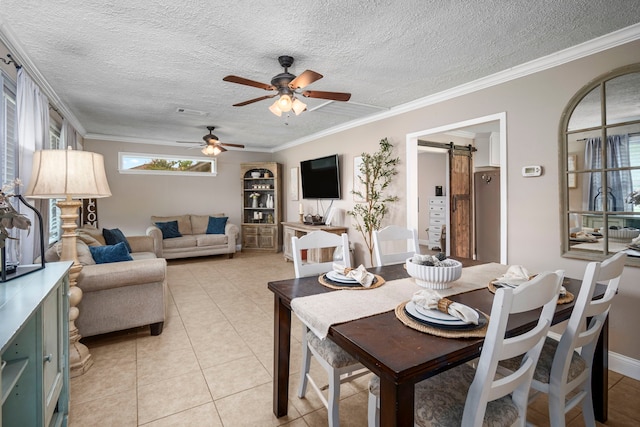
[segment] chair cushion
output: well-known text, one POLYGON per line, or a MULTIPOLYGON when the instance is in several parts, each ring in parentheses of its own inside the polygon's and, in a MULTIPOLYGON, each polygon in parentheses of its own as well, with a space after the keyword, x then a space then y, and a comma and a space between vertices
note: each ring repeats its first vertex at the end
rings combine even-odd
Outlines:
POLYGON ((209 217, 208 224, 206 231, 206 234, 225 234, 225 228, 228 218, 229 217, 209 217))
POLYGON ((307 334, 307 338, 309 345, 313 347, 320 355, 325 360, 334 368, 339 368, 348 366, 359 363, 356 359, 328 338, 323 340, 317 337, 313 332, 309 331, 307 334))
MULTIPOLYGON (((550 375, 553 361, 559 342, 553 338, 547 337, 543 346, 534 375, 534 380, 548 385, 550 381, 550 375)), ((581 374, 587 367, 586 361, 574 350, 572 357, 568 373, 568 378, 566 382, 570 382, 581 374)), ((511 371, 517 370, 521 364, 522 356, 500 361, 499 365, 511 371)))
POLYGON ((178 228, 178 221, 169 221, 167 222, 156 222, 155 225, 160 229, 162 233, 163 239, 168 239, 172 238, 183 237, 178 228))
MULTIPOLYGON (((77 238, 76 242, 78 262, 83 266, 96 264, 95 260, 94 260, 87 244, 81 240, 77 238)), ((45 251, 44 257, 46 262, 55 262, 59 261, 62 251, 62 242, 58 241, 48 249, 45 251)))
MULTIPOLYGON (((426 427, 445 426, 461 426, 468 391, 475 376, 476 370, 467 364, 463 364, 434 376, 415 385, 415 410, 414 419, 415 425, 426 427)), ((486 409, 483 426, 489 426, 496 427, 513 425, 518 419, 518 410, 511 398, 510 394, 499 399, 489 402, 486 409)), ((370 379, 369 390, 374 395, 379 396, 380 385, 379 378, 375 375, 370 379)))
POLYGON ((97 264, 111 263, 125 261, 132 261, 133 259, 130 255, 124 243, 125 242, 120 242, 115 245, 110 245, 93 247, 89 247, 92 256, 96 263, 97 264))
POLYGON ((128 252, 132 252, 131 247, 129 243, 121 230, 117 228, 112 229, 108 229, 104 228, 103 231, 103 236, 107 245, 114 245, 118 243, 123 242, 127 248, 128 252))

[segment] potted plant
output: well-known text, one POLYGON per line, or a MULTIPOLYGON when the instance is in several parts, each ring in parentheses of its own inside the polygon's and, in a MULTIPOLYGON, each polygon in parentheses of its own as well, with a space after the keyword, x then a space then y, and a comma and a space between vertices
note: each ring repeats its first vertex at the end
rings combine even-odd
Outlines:
POLYGON ((386 195, 385 193, 393 178, 397 173, 398 157, 392 157, 393 145, 385 138, 379 142, 380 147, 378 151, 372 154, 366 153, 361 154, 362 161, 358 177, 362 190, 354 188, 351 193, 364 202, 355 204, 353 209, 346 212, 355 220, 355 227, 362 235, 369 252, 371 265, 373 265, 373 231, 381 229, 381 223, 388 211, 388 204, 398 200, 397 196, 386 195))

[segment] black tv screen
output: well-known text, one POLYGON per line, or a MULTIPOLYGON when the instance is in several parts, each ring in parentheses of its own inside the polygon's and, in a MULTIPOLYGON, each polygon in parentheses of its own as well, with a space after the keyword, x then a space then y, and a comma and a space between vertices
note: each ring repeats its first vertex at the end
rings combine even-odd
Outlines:
POLYGON ((303 199, 341 199, 340 186, 340 179, 338 154, 304 161, 300 163, 303 199))

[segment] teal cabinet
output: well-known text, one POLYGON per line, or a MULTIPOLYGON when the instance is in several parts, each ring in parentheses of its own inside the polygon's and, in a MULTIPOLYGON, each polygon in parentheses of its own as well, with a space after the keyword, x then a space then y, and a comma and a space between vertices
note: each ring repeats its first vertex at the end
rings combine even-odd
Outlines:
POLYGON ((71 262, 48 263, 44 269, 4 283, 0 283, 0 356, 2 369, 0 377, 0 427, 27 426, 67 426, 69 410, 68 317, 69 310, 68 293, 69 284, 68 275, 71 262))

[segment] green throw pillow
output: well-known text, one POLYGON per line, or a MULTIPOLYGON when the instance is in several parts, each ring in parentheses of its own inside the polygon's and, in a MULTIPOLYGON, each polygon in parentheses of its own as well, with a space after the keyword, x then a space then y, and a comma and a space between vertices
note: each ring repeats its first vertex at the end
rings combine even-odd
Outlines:
POLYGON ((228 218, 229 217, 209 217, 208 225, 206 230, 206 234, 225 234, 225 228, 228 218))
POLYGON ((132 261, 133 259, 130 255, 124 242, 120 242, 115 245, 95 246, 89 246, 89 249, 93 258, 97 264, 118 262, 123 261, 132 261))
POLYGON ((183 235, 179 231, 178 226, 178 222, 176 219, 175 221, 163 222, 156 222, 155 225, 160 229, 162 233, 163 239, 180 237, 183 235))

